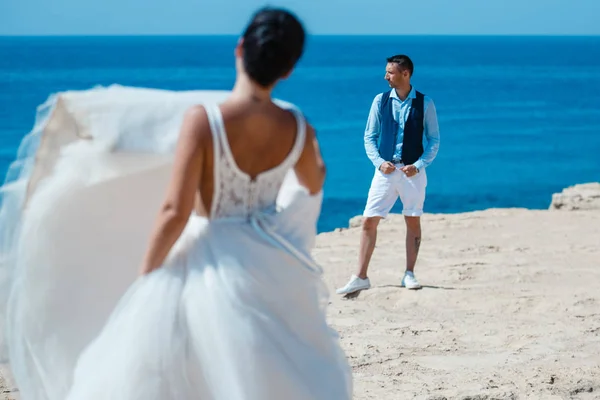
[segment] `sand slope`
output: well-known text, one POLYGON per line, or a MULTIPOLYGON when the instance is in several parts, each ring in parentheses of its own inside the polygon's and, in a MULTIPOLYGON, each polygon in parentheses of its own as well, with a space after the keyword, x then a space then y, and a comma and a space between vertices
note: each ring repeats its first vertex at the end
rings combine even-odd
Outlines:
MULTIPOLYGON (((537 399, 600 398, 600 211, 534 211, 518 209, 503 209, 452 215, 426 215, 423 219, 423 240, 416 275, 426 287, 419 292, 398 288, 404 266, 404 225, 402 217, 395 216, 383 223, 369 276, 374 287, 353 300, 342 300, 332 292, 330 315, 333 326, 338 329, 354 369, 356 399, 537 399)), ((320 235, 315 255, 327 270, 326 279, 331 289, 343 285, 355 267, 359 235, 359 228, 320 235)))

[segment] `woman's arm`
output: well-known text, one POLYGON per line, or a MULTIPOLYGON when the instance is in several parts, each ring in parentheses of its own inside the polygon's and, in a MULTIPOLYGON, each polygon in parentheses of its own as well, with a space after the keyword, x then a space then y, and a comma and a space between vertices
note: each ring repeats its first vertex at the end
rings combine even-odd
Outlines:
POLYGON ((155 226, 141 268, 141 274, 147 274, 160 267, 185 227, 192 211, 202 171, 205 145, 210 135, 210 127, 205 109, 201 106, 196 106, 187 111, 182 125, 174 157, 174 163, 170 182, 161 208, 156 219, 155 226))
POLYGON ((307 189, 311 195, 318 193, 322 189, 326 174, 326 168, 322 157, 314 128, 307 123, 306 138, 303 151, 295 166, 295 170, 299 183, 307 189))

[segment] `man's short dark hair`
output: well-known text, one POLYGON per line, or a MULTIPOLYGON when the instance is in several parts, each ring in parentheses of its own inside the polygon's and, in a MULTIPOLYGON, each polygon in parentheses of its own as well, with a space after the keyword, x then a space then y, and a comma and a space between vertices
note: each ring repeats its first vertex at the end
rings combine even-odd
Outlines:
POLYGON ((390 63, 395 63, 399 69, 400 71, 408 70, 411 76, 412 76, 414 70, 414 66, 412 60, 406 55, 401 55, 395 55, 387 58, 387 62, 390 63))

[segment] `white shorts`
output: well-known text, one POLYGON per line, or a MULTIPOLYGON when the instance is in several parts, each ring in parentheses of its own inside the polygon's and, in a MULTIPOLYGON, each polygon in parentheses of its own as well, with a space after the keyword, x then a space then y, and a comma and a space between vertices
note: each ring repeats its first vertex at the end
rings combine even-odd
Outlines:
POLYGON ((395 171, 390 174, 384 174, 380 171, 376 169, 371 185, 366 206, 364 211, 363 216, 368 217, 379 217, 386 218, 399 197, 403 206, 403 215, 416 217, 422 215, 425 198, 427 182, 427 176, 424 168, 420 170, 417 174, 409 178, 405 173, 399 170, 403 164, 397 164, 395 171))

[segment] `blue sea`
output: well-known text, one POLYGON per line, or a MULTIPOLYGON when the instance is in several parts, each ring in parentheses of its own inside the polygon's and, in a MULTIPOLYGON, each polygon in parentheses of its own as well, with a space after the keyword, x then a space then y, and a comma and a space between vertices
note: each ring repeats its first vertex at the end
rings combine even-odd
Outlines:
MULTIPOLYGON (((414 86, 434 99, 440 123, 441 144, 438 156, 428 171, 427 213, 452 213, 498 207, 548 208, 552 193, 574 184, 600 180, 600 37, 503 37, 409 36, 388 37, 368 36, 314 36, 309 38, 305 54, 293 76, 276 90, 276 96, 299 105, 317 130, 328 169, 323 209, 319 224, 319 232, 347 226, 349 218, 362 213, 373 170, 364 152, 363 134, 370 105, 375 94, 388 89, 384 79, 385 57, 398 53, 408 54, 415 63, 414 86)), ((0 174, 4 174, 22 138, 33 126, 36 106, 42 103, 54 92, 114 84, 181 90, 200 89, 231 89, 234 80, 233 49, 237 38, 232 36, 206 36, 199 37, 0 37, 0 174)), ((402 210, 399 201, 394 211, 402 210)))

